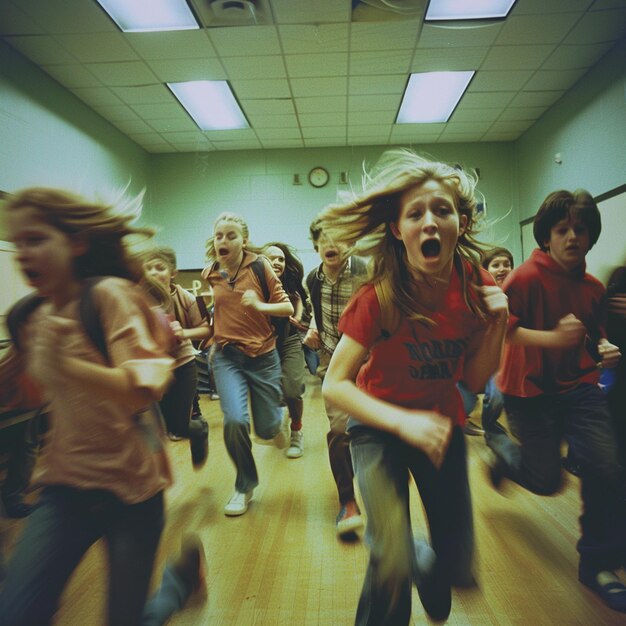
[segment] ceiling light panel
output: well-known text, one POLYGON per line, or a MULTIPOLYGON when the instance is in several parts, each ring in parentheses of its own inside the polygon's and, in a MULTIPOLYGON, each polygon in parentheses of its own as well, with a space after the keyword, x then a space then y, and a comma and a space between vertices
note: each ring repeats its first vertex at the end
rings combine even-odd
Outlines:
POLYGON ((436 123, 447 122, 459 101, 463 95, 475 73, 474 71, 461 71, 459 72, 432 72, 411 74, 404 95, 396 120, 396 124, 427 123, 436 123))
POLYGON ((172 31, 198 29, 199 25, 185 0, 151 0, 147 2, 143 0, 96 0, 123 32, 131 32, 172 31))
POLYGON ((235 98, 227 81, 203 81, 167 83, 168 87, 180 102, 201 130, 228 130, 250 128, 247 120, 235 98))
POLYGON ((429 21, 470 20, 483 19, 490 19, 503 18, 507 16, 516 0, 471 0, 471 3, 466 0, 431 0, 424 20, 429 21))

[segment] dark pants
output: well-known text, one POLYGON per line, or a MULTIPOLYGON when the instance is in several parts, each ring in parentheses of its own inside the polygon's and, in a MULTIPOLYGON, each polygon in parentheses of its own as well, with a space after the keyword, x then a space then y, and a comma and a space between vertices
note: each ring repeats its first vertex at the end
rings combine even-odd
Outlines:
POLYGON ((564 393, 525 398, 505 395, 505 406, 511 430, 521 443, 521 458, 519 463, 506 463, 506 476, 538 495, 552 495, 561 487, 561 457, 560 448, 563 438, 567 441, 571 457, 580 468, 581 490, 583 509, 580 519, 581 537, 577 545, 581 567, 594 570, 613 569, 620 566, 626 556, 626 528, 624 472, 618 460, 618 453, 605 396, 596 385, 582 384, 572 390, 564 393))
POLYGON ((164 418, 168 432, 185 437, 189 437, 189 424, 191 417, 194 397, 196 392, 198 375, 195 361, 191 361, 173 370, 174 379, 167 391, 159 403, 160 408, 164 418))
POLYGON ((472 569, 474 547, 471 499, 467 475, 465 443, 462 430, 455 426, 447 454, 441 469, 437 470, 423 452, 386 433, 365 427, 351 428, 351 449, 356 475, 367 516, 366 539, 370 548, 370 559, 357 610, 356 624, 360 626, 401 626, 409 623, 411 612, 411 585, 419 576, 409 513, 409 471, 413 477, 418 489, 428 521, 432 546, 453 585, 468 586, 474 584, 472 569))
POLYGON ((35 417, 29 420, 16 424, 4 430, 7 448, 10 452, 7 466, 6 477, 1 489, 2 499, 6 507, 20 503, 29 484, 36 460, 39 446, 39 439, 38 430, 39 418, 35 417))
POLYGON ((137 626, 140 622, 146 600, 156 552, 164 523, 163 496, 162 492, 141 503, 131 505, 123 503, 112 494, 101 490, 82 491, 68 487, 50 486, 43 489, 39 505, 27 521, 8 568, 8 573, 0 598, 0 624, 10 626, 37 626, 50 624, 67 581, 88 549, 101 537, 106 539, 109 561, 108 623, 112 626, 137 626))

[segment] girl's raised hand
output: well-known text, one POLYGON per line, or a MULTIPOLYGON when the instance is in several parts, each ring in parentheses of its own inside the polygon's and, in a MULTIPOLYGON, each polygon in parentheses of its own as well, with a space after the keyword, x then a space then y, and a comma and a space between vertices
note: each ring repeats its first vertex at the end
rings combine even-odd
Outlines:
POLYGON ((29 358, 30 371, 40 382, 49 383, 55 380, 59 371, 63 370, 64 356, 63 349, 66 337, 73 325, 71 320, 57 316, 50 315, 36 325, 32 334, 32 340, 29 348, 32 358, 29 358))
POLYGON ((260 302, 258 294, 252 289, 248 289, 242 294, 241 301, 241 306, 252 308, 258 310, 258 306, 260 302))
POLYGON ((475 286, 476 291, 482 300, 485 311, 492 319, 499 321, 506 321, 508 318, 508 299, 506 295, 500 287, 489 285, 483 286, 475 286))
POLYGON ((618 365, 621 357, 621 353, 618 347, 612 344, 606 339, 601 339, 598 343, 598 353, 602 360, 599 365, 603 368, 613 368, 618 365))
POLYGON ((453 424, 451 419, 442 415, 435 411, 413 410, 408 410, 403 413, 397 432, 398 436, 407 443, 422 450, 429 458, 435 467, 439 469, 445 457, 452 433, 453 424))

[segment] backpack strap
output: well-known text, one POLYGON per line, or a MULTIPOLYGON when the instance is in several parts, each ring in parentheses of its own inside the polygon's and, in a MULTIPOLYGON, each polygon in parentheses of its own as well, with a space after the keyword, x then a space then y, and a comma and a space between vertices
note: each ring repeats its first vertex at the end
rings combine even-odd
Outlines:
POLYGON ((16 302, 10 309, 7 314, 6 321, 6 325, 11 339, 16 349, 20 350, 20 329, 30 316, 43 302, 45 299, 34 292, 25 296, 16 302))
POLYGON ((94 302, 92 292, 93 287, 106 277, 101 276, 87 278, 83 282, 83 289, 81 293, 79 304, 79 315, 81 323, 86 334, 94 345, 107 361, 109 361, 109 356, 104 328, 100 312, 94 302))
POLYGON ((250 266, 260 283, 264 298, 266 302, 269 302, 270 297, 269 288, 267 283, 267 279, 265 273, 265 269, 263 261, 260 256, 256 258, 250 265, 250 266))

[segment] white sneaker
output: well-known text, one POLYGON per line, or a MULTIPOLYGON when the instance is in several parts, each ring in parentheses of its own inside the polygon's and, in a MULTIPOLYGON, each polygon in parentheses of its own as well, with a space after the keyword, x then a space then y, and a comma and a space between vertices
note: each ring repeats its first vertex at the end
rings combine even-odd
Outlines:
POLYGON ((243 493, 236 490, 224 508, 224 514, 227 516, 237 516, 245 514, 248 508, 248 504, 252 500, 253 494, 253 490, 243 493))
POLYGON ((303 434, 302 429, 298 431, 291 431, 290 447, 286 450, 286 456, 289 458, 298 458, 303 455, 304 445, 303 438, 303 434))

